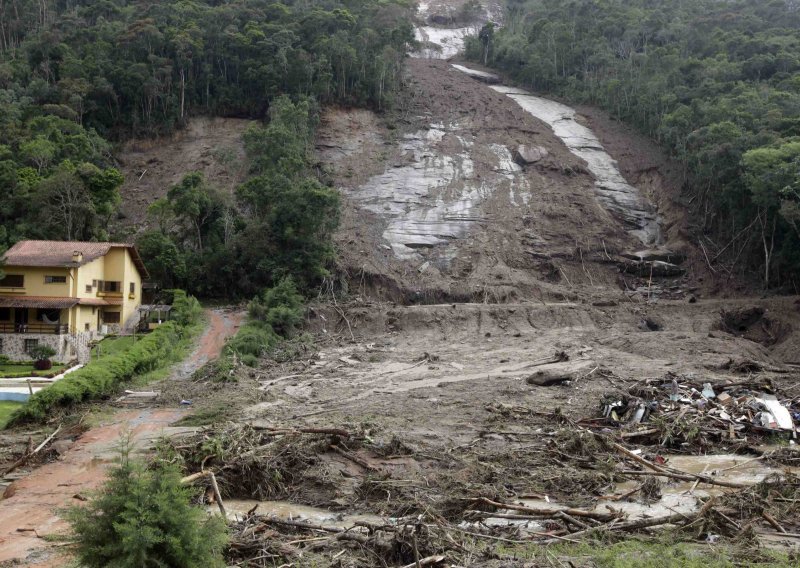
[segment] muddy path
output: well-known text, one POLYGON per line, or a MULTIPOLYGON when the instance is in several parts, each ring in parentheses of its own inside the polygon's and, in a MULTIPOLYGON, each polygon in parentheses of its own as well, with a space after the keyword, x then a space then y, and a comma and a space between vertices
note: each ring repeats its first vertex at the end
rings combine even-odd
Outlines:
MULTIPOLYGON (((57 509, 77 503, 103 482, 106 468, 116 459, 120 442, 123 436, 129 436, 135 452, 147 452, 152 442, 164 435, 180 435, 194 429, 170 426, 188 413, 187 408, 164 408, 116 409, 109 415, 103 417, 99 425, 88 430, 73 441, 63 440, 58 442, 58 459, 33 470, 8 486, 0 503, 0 564, 13 561, 32 566, 61 566, 65 560, 58 556, 50 558, 57 550, 41 537, 62 532, 67 528, 57 513, 57 509)), ((183 381, 210 360, 219 356, 226 339, 235 333, 243 318, 241 311, 225 309, 206 309, 208 326, 199 338, 196 349, 185 361, 176 365, 166 382, 183 381)), ((157 383, 153 388, 160 389, 157 383)))

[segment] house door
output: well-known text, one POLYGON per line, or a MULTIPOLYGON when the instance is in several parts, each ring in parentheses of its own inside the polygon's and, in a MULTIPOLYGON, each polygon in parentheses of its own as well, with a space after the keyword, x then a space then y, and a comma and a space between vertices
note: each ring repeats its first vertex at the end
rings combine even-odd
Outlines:
POLYGON ((18 330, 27 324, 29 315, 28 308, 14 308, 14 316, 15 326, 18 330))
POLYGON ((15 308, 15 324, 27 324, 29 320, 29 312, 27 308, 15 308))

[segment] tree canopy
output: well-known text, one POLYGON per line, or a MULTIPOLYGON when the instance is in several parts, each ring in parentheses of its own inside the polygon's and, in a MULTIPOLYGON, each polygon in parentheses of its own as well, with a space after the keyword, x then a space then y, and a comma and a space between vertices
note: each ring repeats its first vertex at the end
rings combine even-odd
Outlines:
POLYGON ((509 0, 506 27, 469 40, 468 56, 499 68, 533 90, 559 95, 574 101, 599 105, 620 119, 641 129, 671 152, 684 166, 688 199, 707 246, 722 248, 731 241, 726 251, 742 270, 761 265, 765 281, 789 283, 800 277, 800 238, 796 229, 800 204, 797 179, 800 174, 795 149, 800 132, 800 11, 796 2, 787 0, 662 0, 509 0))

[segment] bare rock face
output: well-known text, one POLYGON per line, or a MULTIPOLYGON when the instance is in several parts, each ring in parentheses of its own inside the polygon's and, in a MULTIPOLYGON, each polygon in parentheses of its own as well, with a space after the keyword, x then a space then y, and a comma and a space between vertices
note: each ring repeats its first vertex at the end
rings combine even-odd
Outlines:
POLYGON ((519 145, 515 152, 514 157, 515 162, 523 166, 534 164, 541 161, 549 155, 547 149, 541 146, 537 146, 519 145))

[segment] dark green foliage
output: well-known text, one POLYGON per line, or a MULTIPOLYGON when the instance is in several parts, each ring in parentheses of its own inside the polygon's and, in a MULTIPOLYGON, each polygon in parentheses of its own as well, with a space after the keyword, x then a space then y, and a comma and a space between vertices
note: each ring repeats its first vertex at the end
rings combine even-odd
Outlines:
POLYGON ((317 117, 315 104, 306 98, 293 103, 288 97, 280 97, 273 102, 268 125, 250 127, 245 134, 245 144, 254 177, 236 189, 236 200, 210 186, 199 173, 191 173, 169 190, 167 198, 153 203, 149 209, 152 222, 159 227, 141 235, 138 241, 143 258, 162 285, 178 285, 198 294, 215 297, 250 296, 290 275, 302 291, 308 291, 327 274, 327 267, 334 258, 331 236, 338 223, 339 201, 337 192, 321 184, 310 168, 311 145, 317 117))
POLYGON ((202 308, 198 300, 192 296, 187 295, 185 291, 177 289, 173 290, 172 309, 172 318, 179 326, 186 327, 198 323, 202 317, 202 308))
POLYGON ((56 354, 56 350, 50 346, 41 344, 36 346, 29 351, 29 355, 33 360, 40 361, 48 360, 56 354))
POLYGON ((226 350, 228 354, 233 353, 237 354, 245 364, 252 366, 273 347, 282 341, 291 337, 298 326, 302 323, 305 304, 304 298, 298 291, 291 277, 284 277, 273 287, 266 290, 248 304, 249 320, 228 344, 226 350))
POLYGON ((412 5, 405 0, 285 0, 281 3, 257 0, 192 2, 128 0, 53 2, 20 0, 0 4, 0 187, 0 247, 27 238, 102 240, 112 238, 122 176, 115 170, 107 141, 171 133, 196 114, 270 119, 264 128, 254 128, 245 136, 255 179, 235 197, 218 191, 192 172, 149 210, 159 227, 139 238, 146 260, 163 287, 184 286, 192 292, 216 297, 249 296, 291 273, 303 289, 316 282, 333 255, 328 236, 336 221, 336 193, 322 186, 309 166, 309 151, 320 104, 332 103, 383 108, 390 104, 401 79, 404 56, 414 39, 409 17, 412 5))
POLYGON ((534 90, 557 94, 572 100, 600 105, 617 117, 637 127, 665 146, 684 167, 687 193, 701 230, 712 237, 704 246, 721 248, 727 243, 726 253, 743 271, 761 266, 764 280, 790 282, 800 274, 797 251, 800 247, 797 225, 800 196, 797 191, 800 166, 793 146, 800 131, 800 13, 793 2, 750 0, 663 0, 509 0, 506 27, 468 41, 469 57, 488 62, 534 90))
POLYGON ((177 466, 158 462, 153 470, 129 458, 130 447, 123 446, 120 463, 110 470, 108 479, 100 491, 87 505, 69 508, 65 515, 71 526, 76 539, 75 554, 81 565, 90 568, 209 568, 226 566, 222 553, 227 540, 225 520, 218 516, 207 516, 203 510, 190 504, 192 489, 181 484, 177 466))
POLYGON ((302 322, 305 300, 299 293, 291 277, 284 277, 275 287, 265 290, 262 296, 254 299, 248 307, 249 316, 253 320, 265 322, 280 336, 289 337, 298 325, 302 322))

